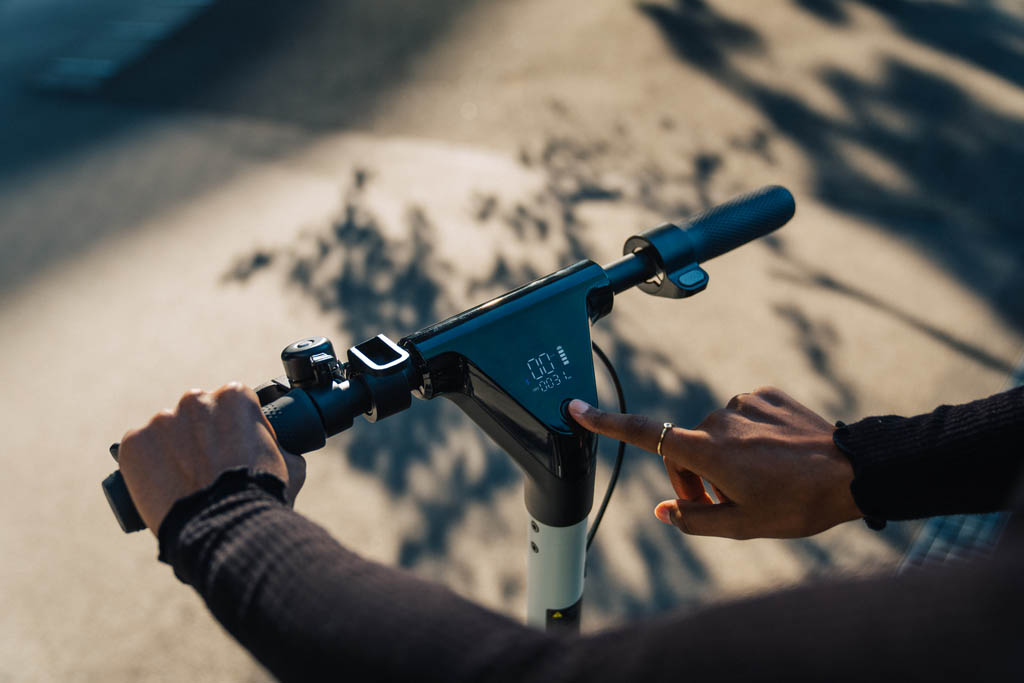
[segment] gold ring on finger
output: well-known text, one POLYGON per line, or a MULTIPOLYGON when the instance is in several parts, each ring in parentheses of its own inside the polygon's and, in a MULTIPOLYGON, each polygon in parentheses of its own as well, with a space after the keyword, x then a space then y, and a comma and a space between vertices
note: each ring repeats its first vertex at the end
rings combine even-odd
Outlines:
POLYGON ((662 446, 666 435, 668 431, 675 426, 669 422, 665 422, 657 444, 656 452, 660 457, 664 458, 664 455, 662 453, 662 446))

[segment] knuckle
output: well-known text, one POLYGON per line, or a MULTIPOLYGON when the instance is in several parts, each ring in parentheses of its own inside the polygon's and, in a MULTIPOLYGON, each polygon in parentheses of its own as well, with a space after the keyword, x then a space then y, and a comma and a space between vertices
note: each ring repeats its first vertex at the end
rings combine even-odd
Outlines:
POLYGON ((760 387, 749 393, 739 394, 729 401, 726 409, 745 415, 763 415, 771 411, 772 407, 777 407, 782 400, 780 396, 781 392, 771 387, 760 387))
POLYGON ((225 395, 238 395, 243 393, 244 388, 242 384, 238 382, 232 381, 220 387, 217 391, 218 394, 225 395))
POLYGON ((788 400, 788 396, 781 390, 773 386, 760 386, 753 393, 757 396, 771 403, 776 404, 788 400))
POLYGON ((251 400, 251 390, 238 382, 231 382, 219 388, 214 394, 218 402, 237 403, 241 403, 251 400))
POLYGON ((704 420, 700 423, 699 428, 703 429, 706 431, 720 426, 726 423, 730 418, 730 411, 727 409, 720 409, 712 412, 706 416, 704 420))
POLYGON ((149 427, 159 427, 166 426, 175 419, 176 415, 175 411, 168 409, 164 409, 155 414, 151 419, 149 423, 149 427))
POLYGON ((749 393, 741 393, 734 396, 728 401, 726 405, 726 409, 734 410, 740 408, 747 400, 750 395, 749 393))
POLYGON ((194 410, 203 406, 205 393, 199 389, 190 389, 189 391, 185 392, 179 400, 178 405, 180 410, 194 410))
POLYGON ((643 415, 630 415, 626 420, 625 425, 628 433, 633 434, 638 434, 643 432, 650 423, 650 419, 643 415))

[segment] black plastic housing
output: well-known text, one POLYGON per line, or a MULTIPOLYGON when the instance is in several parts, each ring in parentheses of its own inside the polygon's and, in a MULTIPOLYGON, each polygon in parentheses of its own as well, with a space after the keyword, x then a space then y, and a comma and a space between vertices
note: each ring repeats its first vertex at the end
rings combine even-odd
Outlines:
POLYGON ((419 394, 426 399, 442 396, 453 401, 521 465, 526 478, 526 506, 536 520, 552 526, 567 526, 585 519, 592 505, 595 436, 571 424, 563 409, 567 399, 580 398, 596 405, 597 397, 590 337, 590 324, 611 311, 613 293, 605 270, 589 260, 580 262, 402 339, 401 345, 409 350, 422 372, 419 394))

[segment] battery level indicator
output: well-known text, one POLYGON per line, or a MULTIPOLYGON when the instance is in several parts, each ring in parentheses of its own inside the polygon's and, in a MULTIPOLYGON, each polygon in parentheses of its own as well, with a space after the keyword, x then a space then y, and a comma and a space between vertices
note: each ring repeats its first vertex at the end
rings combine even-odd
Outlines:
POLYGON ((566 354, 562 346, 557 346, 556 349, 557 352, 564 365, 568 365, 570 364, 566 354))

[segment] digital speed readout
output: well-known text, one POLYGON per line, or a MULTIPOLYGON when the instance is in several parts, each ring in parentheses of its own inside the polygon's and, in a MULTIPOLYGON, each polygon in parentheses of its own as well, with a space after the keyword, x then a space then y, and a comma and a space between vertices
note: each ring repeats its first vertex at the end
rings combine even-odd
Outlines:
POLYGON ((546 392, 559 386, 564 382, 572 378, 568 371, 570 362, 562 346, 557 346, 553 354, 545 352, 527 360, 527 369, 530 375, 526 380, 527 385, 532 386, 532 391, 546 392))

